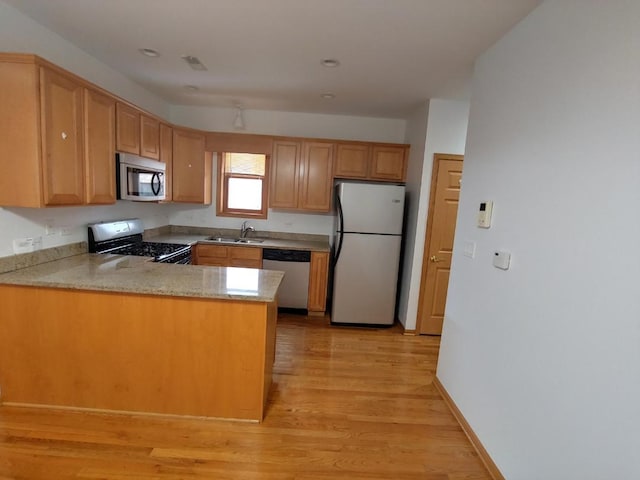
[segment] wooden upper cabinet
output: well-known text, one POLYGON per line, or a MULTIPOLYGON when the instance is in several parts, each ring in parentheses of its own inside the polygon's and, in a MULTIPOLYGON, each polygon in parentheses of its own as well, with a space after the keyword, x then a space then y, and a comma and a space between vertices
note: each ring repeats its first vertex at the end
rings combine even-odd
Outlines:
POLYGON ((271 160, 269 203, 271 208, 295 209, 298 205, 299 173, 299 166, 301 151, 301 143, 297 141, 277 140, 273 142, 273 152, 271 160))
POLYGON ((371 146, 364 144, 337 144, 334 177, 347 178, 366 179, 368 174, 370 157, 371 146))
POLYGON ((211 153, 205 153, 205 137, 203 133, 185 129, 173 128, 173 175, 172 198, 174 202, 210 204, 212 197, 211 187, 212 163, 211 153))
POLYGON ((44 182, 44 205, 76 205, 84 202, 83 121, 83 86, 72 79, 42 67, 40 68, 42 124, 42 166, 44 182))
POLYGON ((399 146, 388 146, 374 145, 372 149, 371 164, 369 175, 371 179, 377 180, 396 181, 401 182, 405 181, 407 162, 407 148, 399 146))
POLYGON ((165 201, 170 202, 172 199, 173 151, 173 128, 165 124, 160 124, 160 141, 159 160, 166 164, 165 177, 165 192, 166 196, 165 201))
POLYGON ((140 154, 141 156, 158 160, 160 155, 160 122, 156 119, 143 114, 140 116, 140 154))
POLYGON ((407 156, 407 147, 399 145, 369 144, 362 143, 339 143, 337 149, 334 176, 338 178, 347 178, 393 182, 404 182, 406 178, 407 156))
POLYGON ((290 140, 274 140, 273 145, 273 152, 271 160, 271 175, 270 208, 287 209, 320 212, 329 212, 331 205, 332 177, 333 168, 334 144, 326 142, 302 142, 290 140))
POLYGON ((116 149, 119 151, 139 155, 140 153, 140 126, 141 112, 138 110, 125 104, 118 102, 116 112, 116 149))
POLYGON ((303 147, 303 154, 301 160, 300 176, 299 199, 299 208, 307 211, 328 212, 331 207, 331 201, 333 178, 333 165, 335 144, 324 142, 304 142, 303 147))
POLYGON ((85 168, 86 204, 113 204, 116 200, 115 169, 115 120, 116 100, 111 97, 87 88, 84 88, 84 132, 85 148, 84 152, 85 168))

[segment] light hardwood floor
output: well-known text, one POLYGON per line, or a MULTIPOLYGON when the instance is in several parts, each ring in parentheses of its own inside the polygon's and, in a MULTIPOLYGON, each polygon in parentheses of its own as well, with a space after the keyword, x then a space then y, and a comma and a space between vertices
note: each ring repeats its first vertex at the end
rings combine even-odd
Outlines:
POLYGON ((438 354, 439 338, 402 336, 398 328, 373 330, 329 326, 326 318, 283 315, 279 320, 274 382, 265 419, 262 424, 210 420, 89 413, 0 406, 0 479, 102 479, 129 480, 206 478, 211 479, 325 480, 334 479, 480 480, 490 478, 483 465, 432 383, 438 354))

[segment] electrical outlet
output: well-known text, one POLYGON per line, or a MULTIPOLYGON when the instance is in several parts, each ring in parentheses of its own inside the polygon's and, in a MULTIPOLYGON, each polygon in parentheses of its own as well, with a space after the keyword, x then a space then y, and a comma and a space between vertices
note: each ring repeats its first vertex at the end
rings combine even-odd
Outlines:
POLYGON ((54 225, 52 220, 47 220, 47 222, 45 226, 45 233, 47 236, 51 236, 57 234, 57 230, 55 226, 54 225))
POLYGON ((60 235, 63 236, 67 236, 72 235, 73 231, 73 230, 71 226, 66 225, 60 227, 60 235))
POLYGON ((15 254, 29 253, 38 250, 42 248, 42 237, 28 237, 30 238, 14 239, 13 242, 13 250, 15 254))

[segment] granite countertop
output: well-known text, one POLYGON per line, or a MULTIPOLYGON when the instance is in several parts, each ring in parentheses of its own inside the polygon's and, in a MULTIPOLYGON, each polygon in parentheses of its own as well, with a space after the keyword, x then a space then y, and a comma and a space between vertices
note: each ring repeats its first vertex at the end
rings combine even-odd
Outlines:
POLYGON ((192 245, 198 243, 218 245, 267 248, 272 248, 298 250, 305 250, 322 252, 326 252, 330 251, 329 241, 325 241, 301 239, 292 239, 272 238, 256 236, 249 236, 248 240, 261 240, 261 243, 223 242, 206 240, 211 235, 194 234, 168 233, 150 237, 147 240, 155 242, 185 244, 192 245))
POLYGON ((151 262, 149 257, 128 256, 105 254, 80 254, 7 273, 0 274, 0 284, 115 292, 123 293, 144 294, 267 302, 274 301, 284 272, 242 268, 168 264, 151 262))

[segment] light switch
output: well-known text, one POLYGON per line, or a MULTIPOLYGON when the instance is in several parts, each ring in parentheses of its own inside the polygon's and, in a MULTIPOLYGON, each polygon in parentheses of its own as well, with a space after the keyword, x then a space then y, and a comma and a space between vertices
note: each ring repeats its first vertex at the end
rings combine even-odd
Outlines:
POLYGON ((465 240, 463 244, 463 255, 470 258, 474 258, 475 254, 476 245, 475 241, 465 240))
POLYGON ((505 270, 508 270, 510 266, 511 255, 510 252, 502 251, 495 251, 493 259, 493 265, 497 268, 505 270))

